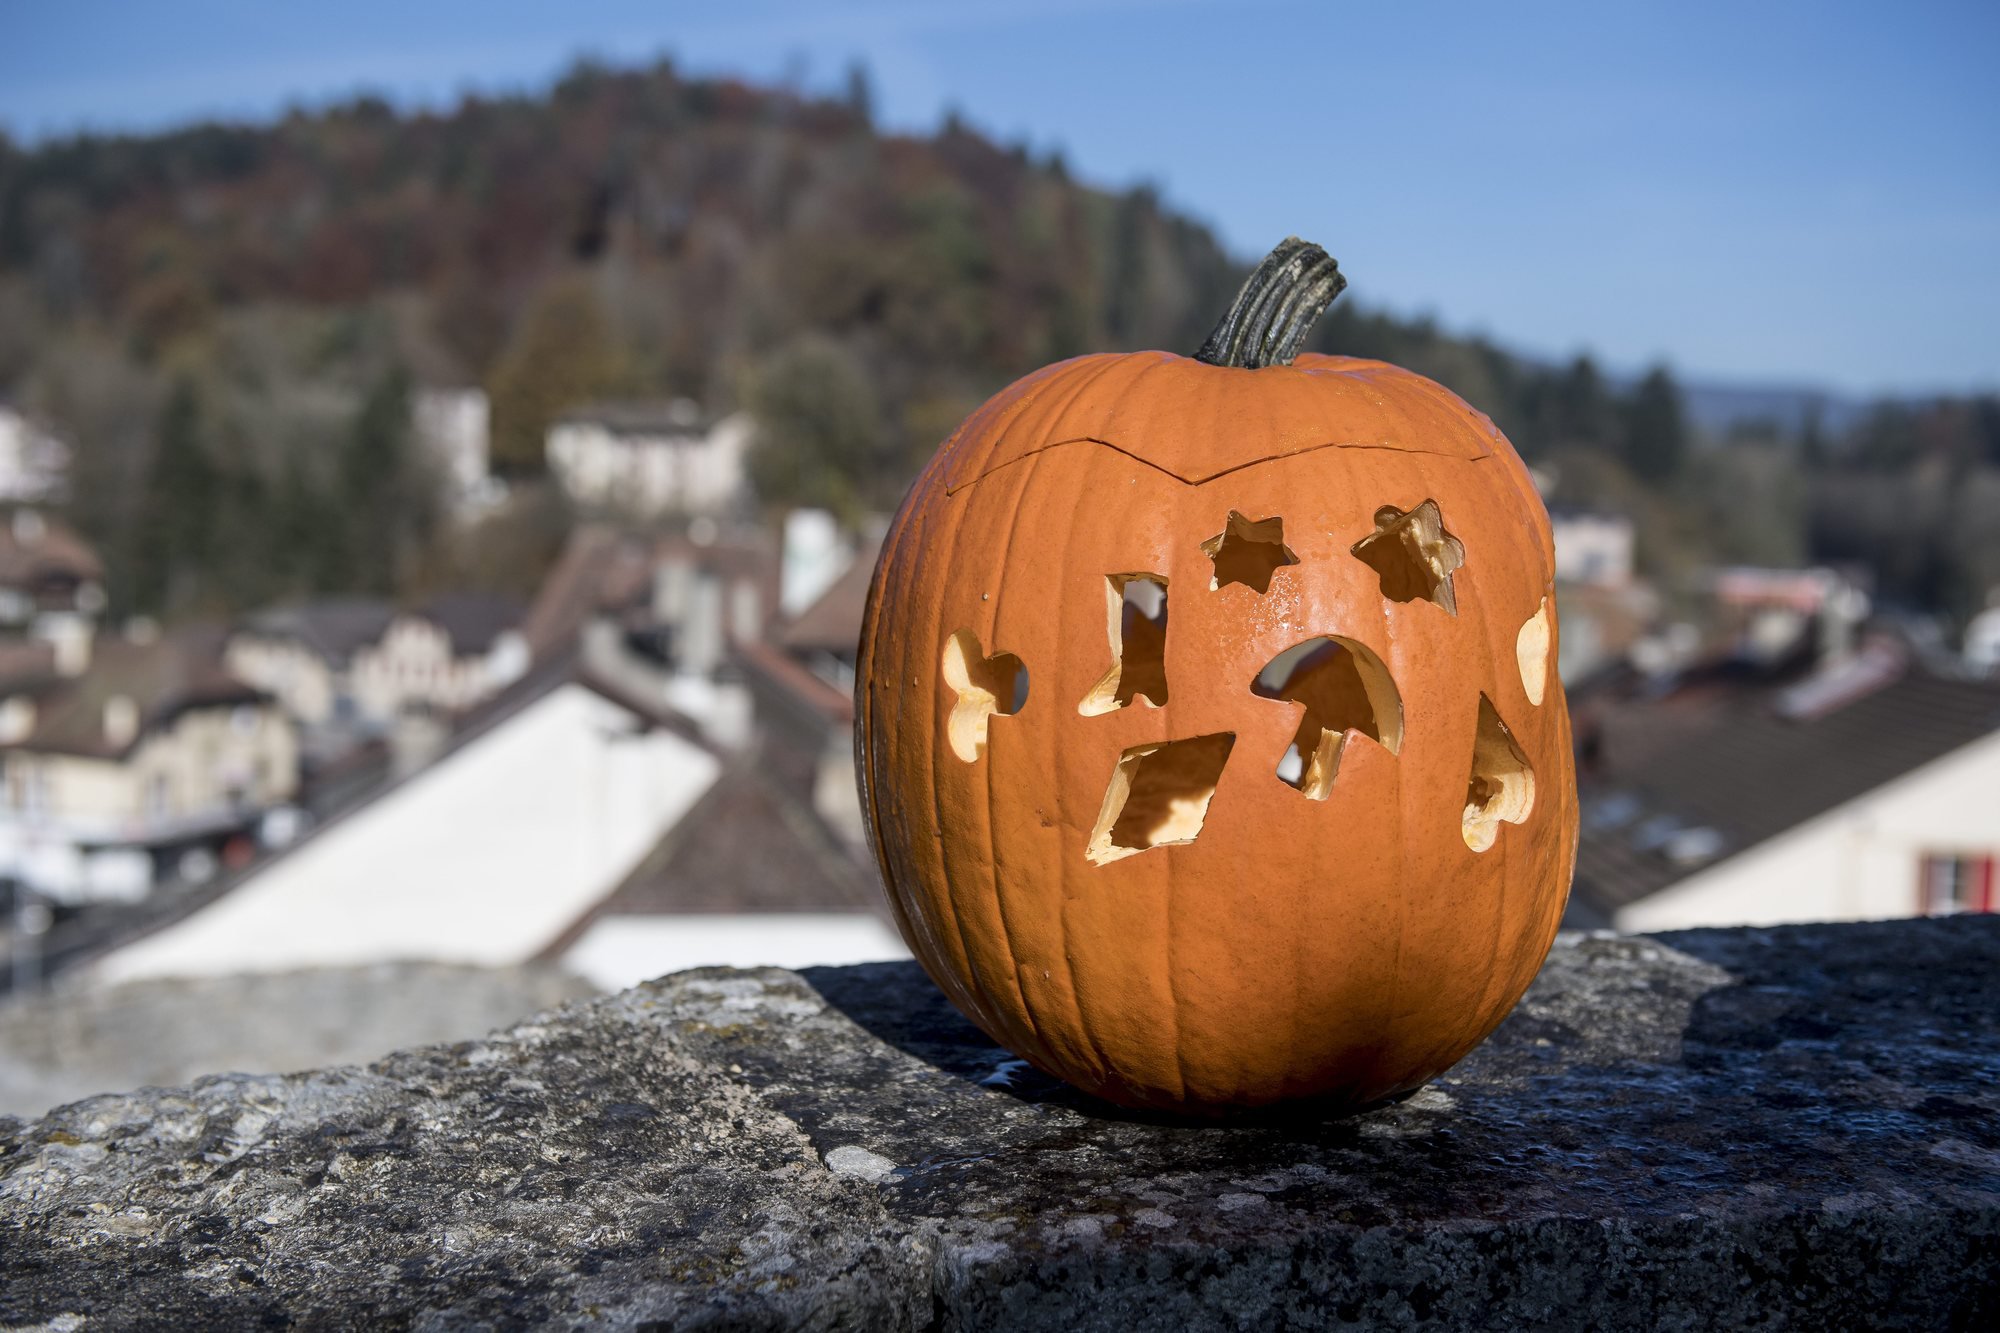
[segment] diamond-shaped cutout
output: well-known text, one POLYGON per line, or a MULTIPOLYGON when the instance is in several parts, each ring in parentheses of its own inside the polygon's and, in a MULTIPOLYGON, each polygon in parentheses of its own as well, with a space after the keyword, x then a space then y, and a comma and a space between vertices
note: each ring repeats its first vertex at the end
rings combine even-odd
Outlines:
POLYGON ((1235 738, 1232 733, 1220 733, 1179 740, 1149 743, 1126 750, 1118 759, 1086 851, 1087 859, 1100 866, 1156 847, 1192 843, 1199 833, 1235 738))

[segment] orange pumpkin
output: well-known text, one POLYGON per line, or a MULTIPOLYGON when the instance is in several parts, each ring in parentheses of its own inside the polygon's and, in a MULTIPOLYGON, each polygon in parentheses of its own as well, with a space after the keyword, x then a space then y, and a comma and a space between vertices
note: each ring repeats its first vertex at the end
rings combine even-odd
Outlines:
POLYGON ((1520 458, 1487 418, 1432 381, 1385 363, 1294 352, 1343 281, 1325 252, 1292 239, 1265 261, 1196 359, 1159 352, 1084 356, 1033 373, 986 403, 940 448, 904 502, 884 545, 864 622, 857 681, 857 763, 873 842, 901 933, 939 987, 996 1042, 1091 1093, 1126 1105, 1205 1115, 1305 1098, 1353 1108, 1412 1090, 1464 1057, 1517 1002, 1549 949, 1568 894, 1577 829, 1570 727, 1554 658, 1553 548, 1546 514, 1520 458))

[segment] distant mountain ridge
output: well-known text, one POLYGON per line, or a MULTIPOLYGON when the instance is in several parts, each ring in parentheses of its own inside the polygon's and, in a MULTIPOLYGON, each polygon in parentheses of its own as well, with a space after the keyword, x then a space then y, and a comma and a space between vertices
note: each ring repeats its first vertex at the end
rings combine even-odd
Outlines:
POLYGON ((1786 436, 1798 436, 1816 416, 1821 430, 1832 435, 1843 435, 1860 424, 1872 407, 1881 400, 1800 386, 1727 383, 1683 380, 1680 385, 1684 408, 1692 424, 1704 432, 1716 436, 1726 436, 1733 427, 1772 423, 1786 436))

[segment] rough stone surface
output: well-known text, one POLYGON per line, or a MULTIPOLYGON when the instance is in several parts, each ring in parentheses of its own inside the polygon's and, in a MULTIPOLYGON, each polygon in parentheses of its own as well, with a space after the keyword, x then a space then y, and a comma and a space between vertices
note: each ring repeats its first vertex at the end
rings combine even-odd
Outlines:
POLYGON ((53 1106, 110 1089, 184 1083, 211 1071, 280 1072, 377 1059, 400 1048, 481 1033, 566 1002, 596 996, 600 989, 550 964, 492 968, 434 963, 398 962, 353 967, 187 979, 149 979, 108 986, 60 984, 51 991, 0 1001, 0 1114, 38 1116, 53 1106))
POLYGON ((66 1320, 68 1327, 1069 1327, 2000 1328, 2000 918, 1961 920, 1563 940, 1521 1007, 1468 1061, 1403 1103, 1341 1121, 1182 1126, 1095 1105, 1013 1061, 957 1016, 912 966, 682 974, 475 1042, 411 1051, 361 1070, 203 1079, 188 1089, 95 1097, 28 1124, 0 1119, 0 1326, 66 1320))

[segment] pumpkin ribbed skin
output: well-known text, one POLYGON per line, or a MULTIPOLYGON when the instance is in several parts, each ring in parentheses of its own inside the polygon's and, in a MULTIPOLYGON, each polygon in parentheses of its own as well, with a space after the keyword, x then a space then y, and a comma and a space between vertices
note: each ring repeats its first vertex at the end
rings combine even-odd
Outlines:
POLYGON ((1520 458, 1487 419, 1435 383, 1385 363, 1318 356, 1252 371, 1146 352, 1086 357, 1052 366, 1009 387, 974 414, 931 460, 893 521, 864 619, 857 678, 857 764, 872 838, 900 931, 933 980, 988 1035, 1042 1069, 1119 1104, 1205 1115, 1302 1098, 1358 1106, 1416 1087, 1465 1056, 1517 1002, 1549 949, 1568 893, 1577 829, 1570 727, 1548 633, 1548 685, 1537 705, 1524 687, 1516 637, 1553 596, 1549 522, 1520 458), (1251 693, 1258 672, 1287 648, 1316 635, 1341 636, 1380 657, 1401 696, 1400 752, 1350 732, 1326 799, 1313 801, 1276 773, 1302 715, 1300 705, 1251 693), (1235 737, 1196 837, 1098 864, 1086 855, 1114 768, 1133 747, 1223 733, 1235 737), (1167 581, 1166 704, 1141 699, 1091 717, 1078 708, 1110 666, 1105 579, 1143 571, 1167 581), (1377 571, 1352 552, 1386 505, 1409 511, 1429 499, 1465 552, 1453 578, 1455 614, 1432 600, 1389 601, 1377 571), (953 751, 948 725, 959 696, 939 666, 947 639, 969 629, 984 654, 1016 654, 1029 672, 1025 706, 990 719, 984 751, 969 762, 953 751), (1479 852, 1461 830, 1484 696, 1534 770, 1534 805, 1479 852), (1295 563, 1275 570, 1264 593, 1238 582, 1211 589, 1214 566, 1200 543, 1221 533, 1232 510, 1254 521, 1278 516, 1295 563))

